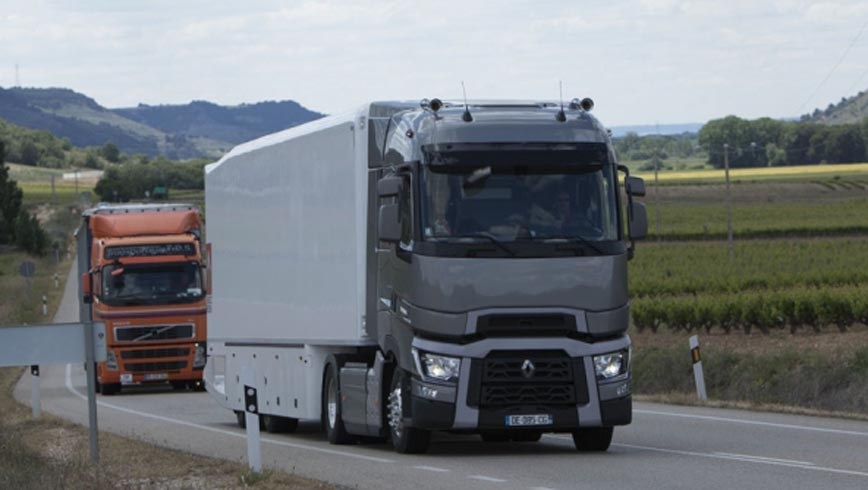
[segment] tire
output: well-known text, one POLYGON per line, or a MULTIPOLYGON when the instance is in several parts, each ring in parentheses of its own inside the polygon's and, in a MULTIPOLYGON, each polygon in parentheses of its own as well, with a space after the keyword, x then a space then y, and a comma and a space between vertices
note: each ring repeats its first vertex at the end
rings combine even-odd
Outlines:
POLYGON ((573 439, 577 450, 583 452, 603 452, 608 450, 613 436, 614 427, 599 427, 597 428, 585 428, 579 429, 573 432, 573 439))
POLYGON ((346 431, 342 418, 338 370, 339 370, 338 362, 334 357, 325 370, 323 381, 322 398, 322 410, 321 419, 328 441, 332 444, 349 444, 355 442, 354 437, 346 431))
POLYGON ((265 430, 270 433, 286 433, 295 431, 298 425, 298 419, 271 415, 260 415, 261 420, 265 430))
POLYGON ((187 382, 183 381, 173 381, 169 384, 171 384, 173 390, 176 391, 184 391, 186 390, 188 386, 187 382))
POLYGON ((119 393, 121 390, 121 385, 118 383, 109 383, 107 384, 99 383, 99 391, 102 395, 106 396, 110 396, 119 393))
POLYGON ((393 448, 399 453, 408 454, 419 454, 427 452, 430 441, 430 431, 412 427, 405 427, 404 422, 406 411, 406 403, 409 399, 409 380, 404 371, 396 367, 392 377, 391 386, 388 397, 386 415, 389 428, 389 433, 393 448))
MULTIPOLYGON (((242 429, 246 429, 246 411, 234 411, 236 418, 237 425, 242 429)), ((259 415, 259 422, 260 430, 265 430, 264 423, 264 416, 259 415)))

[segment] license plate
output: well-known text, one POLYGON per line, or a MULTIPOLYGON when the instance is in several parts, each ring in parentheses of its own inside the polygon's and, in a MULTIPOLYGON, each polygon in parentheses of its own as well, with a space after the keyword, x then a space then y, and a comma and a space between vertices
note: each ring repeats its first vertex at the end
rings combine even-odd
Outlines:
POLYGON ((121 373, 120 378, 121 384, 132 384, 133 382, 133 375, 129 373, 121 373))
POLYGON ((168 374, 166 373, 146 373, 143 378, 145 381, 149 381, 164 380, 168 379, 168 374))
POLYGON ((511 415, 506 417, 506 426, 536 426, 553 425, 553 417, 549 414, 533 414, 531 415, 511 415))

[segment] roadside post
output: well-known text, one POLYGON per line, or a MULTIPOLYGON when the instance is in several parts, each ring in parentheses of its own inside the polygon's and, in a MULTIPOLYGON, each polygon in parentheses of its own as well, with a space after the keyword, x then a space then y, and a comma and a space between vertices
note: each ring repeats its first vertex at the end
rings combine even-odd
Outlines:
POLYGON ((60 364, 84 362, 87 369, 87 375, 91 463, 95 464, 99 463, 95 383, 93 368, 95 362, 106 360, 106 347, 105 324, 101 322, 96 323, 87 322, 83 323, 61 323, 53 324, 0 326, 0 367, 31 366, 32 388, 31 399, 34 411, 34 417, 38 419, 41 406, 39 391, 39 365, 48 364, 60 364))
POLYGON ((691 352, 695 382, 698 398, 703 401, 707 401, 707 397, 701 358, 698 335, 694 335, 689 338, 689 343, 691 352))
POLYGON ((36 420, 40 420, 41 412, 40 377, 39 369, 39 365, 30 365, 31 381, 31 402, 33 418, 36 420))
POLYGON ((255 472, 260 473, 262 469, 261 462, 261 445, 257 390, 255 382, 255 375, 252 368, 245 366, 242 370, 241 377, 241 382, 244 388, 245 414, 245 420, 247 440, 248 462, 249 468, 255 472))
POLYGON ((42 297, 42 308, 43 316, 47 316, 48 309, 47 308, 47 297, 48 296, 44 295, 42 297))

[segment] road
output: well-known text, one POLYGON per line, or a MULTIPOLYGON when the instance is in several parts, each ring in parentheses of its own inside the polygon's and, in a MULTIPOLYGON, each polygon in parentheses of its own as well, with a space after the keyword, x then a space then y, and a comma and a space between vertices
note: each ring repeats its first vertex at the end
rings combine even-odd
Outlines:
MULTIPOLYGON (((538 443, 484 443, 476 436, 436 434, 428 454, 416 456, 394 454, 386 444, 335 446, 325 442, 316 423, 302 423, 295 434, 264 434, 262 449, 263 465, 357 489, 429 489, 546 490, 651 488, 680 489, 747 488, 820 489, 868 489, 868 422, 731 410, 635 403, 633 425, 616 429, 612 448, 604 454, 577 454, 569 436, 547 435, 538 443)), ((235 416, 212 401, 207 393, 178 392, 152 387, 112 397, 99 397, 98 416, 100 431, 108 431, 168 447, 232 461, 244 461, 247 453, 244 432, 235 425, 235 416)), ((42 409, 82 425, 87 425, 85 376, 81 365, 45 366, 42 370, 42 409)), ((56 321, 77 321, 73 275, 71 274, 56 321)), ((25 374, 14 395, 25 404, 30 402, 30 382, 25 374)))

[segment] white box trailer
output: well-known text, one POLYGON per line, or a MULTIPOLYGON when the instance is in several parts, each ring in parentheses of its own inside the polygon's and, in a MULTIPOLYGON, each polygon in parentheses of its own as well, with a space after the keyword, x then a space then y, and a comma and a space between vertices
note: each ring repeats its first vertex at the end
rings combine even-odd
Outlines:
POLYGON ((627 240, 643 236, 647 227, 644 208, 631 197, 645 192, 641 180, 628 176, 629 224, 618 190, 618 167, 606 130, 589 114, 590 104, 576 101, 560 112, 557 104, 530 102, 447 104, 435 99, 421 103, 375 102, 347 114, 328 117, 241 145, 205 170, 207 234, 212 247, 212 281, 206 385, 213 397, 244 420, 243 370, 254 372, 262 419, 267 430, 292 430, 300 419, 322 419, 331 443, 348 443, 362 436, 390 438, 400 452, 424 452, 431 429, 479 432, 486 439, 536 440, 543 431, 572 433, 580 449, 607 449, 612 427, 630 422, 629 338, 627 334, 626 262, 634 250, 627 240), (558 188, 568 201, 564 210, 593 216, 600 224, 591 231, 566 230, 567 223, 544 222, 530 209, 533 196, 553 201, 558 188), (533 215, 520 223, 507 210, 533 215), (451 231, 438 223, 452 219, 451 231))

